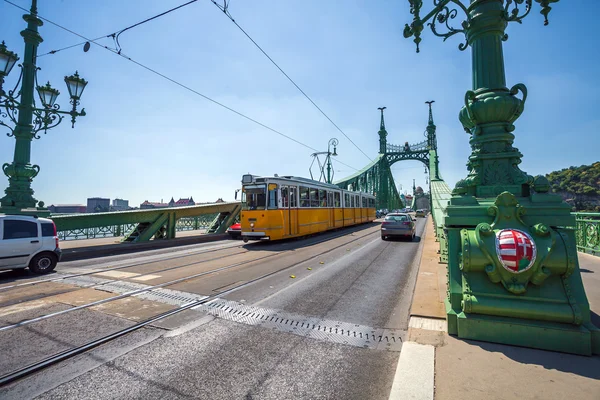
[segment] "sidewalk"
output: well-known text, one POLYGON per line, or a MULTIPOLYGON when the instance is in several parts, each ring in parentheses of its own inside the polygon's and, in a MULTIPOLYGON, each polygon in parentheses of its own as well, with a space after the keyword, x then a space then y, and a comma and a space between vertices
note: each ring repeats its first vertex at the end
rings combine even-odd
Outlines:
MULTIPOLYGON (((460 340, 446 333, 444 299, 446 295, 446 265, 438 262, 439 256, 437 252, 439 243, 435 242, 433 223, 429 218, 423 250, 411 311, 411 319, 409 325, 408 342, 435 347, 434 398, 438 400, 453 399, 510 399, 514 398, 533 399, 600 399, 600 356, 589 357, 468 340, 460 340)), ((598 326, 600 321, 600 258, 578 252, 583 281, 592 312, 592 321, 598 326)))

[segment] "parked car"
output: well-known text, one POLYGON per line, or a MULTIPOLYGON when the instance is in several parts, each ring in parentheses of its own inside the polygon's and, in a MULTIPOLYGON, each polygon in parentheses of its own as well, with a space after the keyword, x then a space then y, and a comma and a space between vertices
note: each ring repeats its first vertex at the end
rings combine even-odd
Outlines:
POLYGON ((9 269, 21 269, 28 268, 32 272, 38 274, 45 274, 54 270, 62 254, 60 247, 55 224, 49 219, 30 216, 0 215, 0 270, 9 269))
POLYGON ((412 241, 415 237, 416 231, 415 220, 410 215, 403 213, 390 213, 385 218, 381 225, 381 235, 382 241, 392 237, 399 237, 408 238, 412 241))
POLYGON ((231 238, 236 239, 241 238, 241 223, 237 223, 232 225, 227 229, 227 233, 230 235, 231 238))
POLYGON ((427 215, 427 211, 423 209, 418 209, 417 211, 416 209, 415 217, 425 217, 427 215))

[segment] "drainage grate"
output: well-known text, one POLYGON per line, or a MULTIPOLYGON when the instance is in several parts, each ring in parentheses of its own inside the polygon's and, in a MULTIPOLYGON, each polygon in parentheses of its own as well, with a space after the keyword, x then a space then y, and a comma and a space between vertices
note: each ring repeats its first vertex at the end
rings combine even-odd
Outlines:
POLYGON ((360 347, 375 349, 384 349, 390 351, 400 351, 402 342, 401 331, 374 328, 362 325, 324 319, 307 317, 276 310, 244 305, 235 302, 222 299, 217 299, 204 305, 194 307, 220 318, 244 324, 258 326, 320 340, 360 347))
MULTIPOLYGON (((204 311, 216 317, 236 322, 294 334, 319 340, 359 347, 392 351, 400 351, 404 332, 399 330, 377 329, 368 326, 293 314, 278 310, 245 305, 236 302, 223 299, 216 299, 205 304, 193 308, 204 311)), ((64 282, 79 286, 88 286, 103 284, 95 289, 119 294, 152 287, 144 284, 106 279, 89 276, 81 276, 65 279, 64 282)), ((135 295, 139 298, 179 306, 203 299, 208 296, 161 288, 135 295)))

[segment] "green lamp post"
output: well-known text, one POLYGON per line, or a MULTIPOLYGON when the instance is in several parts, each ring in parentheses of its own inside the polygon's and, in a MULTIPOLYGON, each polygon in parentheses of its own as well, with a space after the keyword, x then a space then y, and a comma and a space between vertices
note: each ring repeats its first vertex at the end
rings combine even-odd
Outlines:
POLYGON ((27 28, 20 33, 25 41, 24 59, 20 67, 21 73, 14 89, 5 92, 3 87, 5 78, 19 59, 16 54, 8 50, 4 42, 0 45, 0 125, 7 127, 10 131, 7 135, 16 139, 13 162, 3 164, 2 169, 9 180, 9 186, 5 190, 5 196, 0 199, 0 213, 17 214, 48 215, 49 211, 44 208, 44 203, 36 200, 33 196, 34 192, 30 183, 39 174, 40 166, 31 163, 31 143, 34 138, 39 139, 38 133, 52 128, 61 123, 65 115, 70 115, 73 128, 77 116, 85 116, 84 108, 78 113, 77 107, 87 82, 76 73, 65 77, 72 107, 70 111, 61 111, 56 101, 60 92, 48 83, 43 86, 37 85, 37 48, 43 40, 37 29, 44 24, 37 16, 37 0, 32 0, 30 12, 22 17, 27 23, 27 28), (34 92, 34 85, 42 106, 37 108, 34 92))
MULTIPOLYGON (((404 37, 413 37, 419 53, 420 36, 426 21, 434 34, 445 40, 458 33, 464 34, 466 41, 458 46, 461 51, 471 47, 472 61, 472 89, 466 92, 459 119, 469 136, 472 151, 467 164, 468 176, 457 183, 445 211, 444 230, 448 251, 448 286, 446 309, 449 333, 464 338, 481 340, 589 355, 600 354, 600 330, 592 324, 589 304, 581 280, 574 232, 575 220, 568 205, 557 195, 550 192, 548 180, 542 176, 533 177, 520 170, 522 154, 513 146, 515 122, 524 110, 527 94, 526 86, 520 82, 509 88, 506 84, 502 43, 508 39, 505 30, 509 22, 520 22, 531 12, 533 0, 473 0, 466 6, 459 0, 433 0, 434 9, 421 18, 422 0, 409 0, 413 22, 405 26, 404 37), (451 26, 460 11, 466 16, 458 28, 451 26)), ((547 26, 550 5, 559 0, 535 0, 540 6, 547 26)))

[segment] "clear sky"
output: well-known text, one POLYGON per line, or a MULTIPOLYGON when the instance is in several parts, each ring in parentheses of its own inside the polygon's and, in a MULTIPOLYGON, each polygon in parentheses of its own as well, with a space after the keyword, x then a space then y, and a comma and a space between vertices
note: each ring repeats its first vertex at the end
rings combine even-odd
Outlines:
MULTIPOLYGON (((313 151, 257 125, 94 44, 86 54, 81 46, 38 58, 40 84, 49 81, 62 92, 57 103, 68 110, 68 93, 62 78, 77 70, 89 83, 81 99, 87 113, 72 129, 67 121, 32 143, 32 163, 41 165, 41 173, 32 181, 36 198, 50 204, 85 203, 87 197, 118 197, 130 200, 130 204, 192 196, 198 202, 233 199, 234 190, 240 186, 241 174, 308 176, 313 151)), ((467 173, 465 165, 471 148, 457 116, 471 82, 471 52, 457 50, 463 39, 459 34, 444 42, 426 29, 422 33, 421 52, 417 55, 413 41, 402 37, 403 25, 412 20, 407 1, 233 0, 228 9, 237 22, 371 159, 378 153, 379 107, 385 106, 389 144, 422 142, 427 119, 426 100, 433 100, 442 175, 451 187, 467 173)), ((339 138, 338 160, 359 170, 370 161, 308 101, 210 0, 202 0, 123 33, 119 38, 123 54, 313 148, 324 151, 330 138, 339 138)), ((510 23, 504 49, 508 87, 523 82, 529 90, 524 114, 516 121, 515 145, 524 155, 521 169, 533 175, 600 160, 600 118, 597 101, 600 90, 600 40, 595 28, 600 9, 600 0, 564 0, 552 5, 549 26, 544 26, 538 2, 522 25, 510 23)), ((92 39, 107 35, 186 2, 182 0, 38 0, 39 15, 92 39)), ((23 42, 19 33, 25 26, 20 9, 0 0, 0 37, 9 49, 23 56, 23 42)), ((81 42, 78 37, 46 22, 40 29, 43 40, 38 55, 81 42)), ((419 162, 398 162, 392 167, 396 182, 404 190, 412 187, 412 179, 425 188, 424 168, 419 162)), ((0 132, 0 162, 12 162, 15 140, 0 132)), ((334 180, 353 174, 356 170, 336 162, 334 180)), ((19 73, 16 66, 5 82, 6 91, 14 85, 19 73)), ((113 39, 101 39, 98 43, 115 48, 113 39)), ((30 0, 10 0, 29 9, 30 0)), ((424 0, 424 9, 430 10, 432 1, 424 0)), ((7 178, 2 178, 1 188, 7 187, 7 178)))

